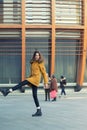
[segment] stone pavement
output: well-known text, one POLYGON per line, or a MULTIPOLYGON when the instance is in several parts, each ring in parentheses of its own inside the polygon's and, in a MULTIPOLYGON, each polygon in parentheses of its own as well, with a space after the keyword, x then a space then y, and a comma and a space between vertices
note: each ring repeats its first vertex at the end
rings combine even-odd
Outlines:
MULTIPOLYGON (((36 110, 32 97, 31 92, 31 90, 28 91, 28 90, 24 93, 15 92, 10 94, 6 97, 3 97, 0 93, 0 130, 46 130, 44 129, 53 130, 86 130, 87 128, 87 93, 86 89, 81 91, 77 93, 70 89, 71 90, 67 90, 66 89, 67 95, 66 99, 65 97, 60 98, 58 97, 56 102, 48 101, 44 101, 44 91, 42 90, 38 90, 38 95, 43 114, 42 117, 33 117, 31 116, 36 110)), ((60 94, 60 89, 59 92, 60 94)))

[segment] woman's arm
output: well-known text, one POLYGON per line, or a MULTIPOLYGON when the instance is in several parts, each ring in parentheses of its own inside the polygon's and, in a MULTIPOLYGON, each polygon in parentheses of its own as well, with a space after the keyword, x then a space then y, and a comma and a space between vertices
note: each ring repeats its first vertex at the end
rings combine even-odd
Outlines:
POLYGON ((46 71, 46 69, 44 63, 40 63, 39 65, 41 73, 43 77, 44 81, 44 85, 47 85, 48 83, 48 77, 46 71))

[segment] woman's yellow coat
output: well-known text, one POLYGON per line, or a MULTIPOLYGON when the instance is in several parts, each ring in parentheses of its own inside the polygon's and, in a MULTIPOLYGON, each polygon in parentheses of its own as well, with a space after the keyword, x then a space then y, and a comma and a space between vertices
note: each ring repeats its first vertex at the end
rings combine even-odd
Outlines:
POLYGON ((36 86, 39 86, 39 84, 41 80, 41 74, 43 76, 44 82, 45 83, 47 84, 48 82, 48 78, 46 73, 46 69, 44 63, 42 62, 43 63, 39 63, 35 61, 35 63, 34 61, 31 65, 31 69, 30 67, 31 71, 31 75, 25 80, 27 80, 32 84, 36 86))

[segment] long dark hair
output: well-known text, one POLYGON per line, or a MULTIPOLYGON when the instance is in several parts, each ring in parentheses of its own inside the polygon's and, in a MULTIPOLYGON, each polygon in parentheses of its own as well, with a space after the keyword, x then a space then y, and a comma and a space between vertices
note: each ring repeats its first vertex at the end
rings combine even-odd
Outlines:
POLYGON ((37 52, 39 55, 38 63, 42 63, 44 61, 43 57, 39 51, 35 51, 32 58, 30 62, 32 64, 35 60, 35 56, 37 52))

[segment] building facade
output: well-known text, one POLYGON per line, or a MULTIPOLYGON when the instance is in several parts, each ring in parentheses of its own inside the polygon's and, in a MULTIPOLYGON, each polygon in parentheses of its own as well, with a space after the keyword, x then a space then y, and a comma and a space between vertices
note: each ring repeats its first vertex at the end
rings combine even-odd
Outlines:
POLYGON ((49 76, 54 73, 59 82, 59 80, 61 75, 62 75, 66 76, 67 80, 68 83, 72 84, 77 83, 81 85, 87 85, 87 0, 0 0, 0 85, 7 84, 15 84, 22 80, 23 80, 27 77, 28 77, 30 71, 29 68, 29 62, 31 58, 33 53, 35 50, 39 50, 43 55, 45 59, 46 68, 49 75, 49 76))

